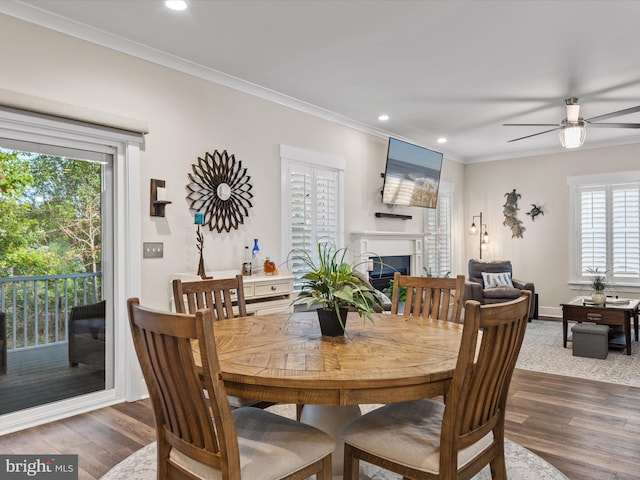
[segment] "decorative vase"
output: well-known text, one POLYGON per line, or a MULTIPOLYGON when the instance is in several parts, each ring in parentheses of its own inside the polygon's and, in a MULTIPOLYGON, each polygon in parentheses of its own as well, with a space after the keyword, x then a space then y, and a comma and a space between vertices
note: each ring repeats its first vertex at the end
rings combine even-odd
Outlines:
POLYGON ((277 272, 277 268, 275 262, 270 259, 270 257, 266 257, 266 259, 263 266, 263 270, 265 275, 275 275, 277 272))
POLYGON ((604 305, 606 302, 606 296, 604 292, 605 291, 597 290, 592 293, 591 298, 592 302, 597 305, 604 305))
POLYGON ((317 312, 320 325, 320 329, 323 336, 330 336, 332 337, 344 335, 348 312, 348 308, 340 308, 340 317, 342 320, 342 324, 334 309, 318 309, 317 312))

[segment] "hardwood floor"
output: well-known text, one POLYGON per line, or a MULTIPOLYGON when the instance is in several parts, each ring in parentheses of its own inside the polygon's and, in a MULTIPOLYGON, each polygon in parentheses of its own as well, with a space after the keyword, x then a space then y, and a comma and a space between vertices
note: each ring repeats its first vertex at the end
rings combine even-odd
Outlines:
MULTIPOLYGON (((572 480, 623 480, 640 479, 640 389, 521 370, 516 370, 511 386, 507 411, 506 436, 534 452, 555 466, 572 480)), ((113 466, 133 452, 154 440, 153 417, 148 399, 138 402, 121 404, 27 430, 0 437, 0 453, 75 453, 79 454, 80 480, 97 480, 113 466)))
POLYGON ((623 480, 640 479, 640 389, 631 387, 520 370, 516 370, 510 390, 507 412, 506 436, 534 452, 555 466, 573 480, 623 480))

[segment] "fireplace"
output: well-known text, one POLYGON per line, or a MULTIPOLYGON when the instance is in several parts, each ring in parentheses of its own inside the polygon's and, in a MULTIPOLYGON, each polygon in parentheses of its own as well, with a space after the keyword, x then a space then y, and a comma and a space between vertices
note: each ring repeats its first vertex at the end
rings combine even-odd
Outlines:
POLYGON ((381 256, 369 257, 369 281, 376 289, 381 291, 388 287, 390 279, 392 280, 396 271, 403 275, 411 275, 411 255, 392 255, 390 256, 381 256))
POLYGON ((371 271, 370 281, 376 289, 382 290, 388 286, 389 280, 393 279, 394 272, 398 271, 404 275, 420 275, 423 270, 423 249, 424 233, 418 233, 370 231, 351 233, 351 249, 355 259, 360 259, 357 269, 366 276, 371 271), (382 274, 380 269, 382 262, 382 274))

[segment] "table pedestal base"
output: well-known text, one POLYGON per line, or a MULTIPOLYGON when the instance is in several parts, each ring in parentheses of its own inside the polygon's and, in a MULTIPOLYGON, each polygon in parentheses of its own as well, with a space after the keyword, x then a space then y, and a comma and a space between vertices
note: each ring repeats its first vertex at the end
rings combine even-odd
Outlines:
MULTIPOLYGON (((344 443, 341 439, 341 433, 346 424, 362 415, 359 405, 340 406, 332 405, 304 405, 301 416, 301 422, 314 426, 331 435, 336 441, 336 447, 332 455, 333 469, 332 471, 334 479, 341 479, 343 474, 344 443)), ((360 478, 365 479, 370 478, 364 474, 361 467, 360 478)))

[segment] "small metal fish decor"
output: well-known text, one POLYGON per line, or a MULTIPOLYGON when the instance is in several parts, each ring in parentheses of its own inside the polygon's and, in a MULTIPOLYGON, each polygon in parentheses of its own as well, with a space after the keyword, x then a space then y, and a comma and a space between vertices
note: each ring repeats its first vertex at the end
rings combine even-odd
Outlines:
POLYGON ((544 213, 541 208, 541 207, 534 204, 530 204, 532 205, 531 211, 525 213, 530 216, 532 221, 535 221, 535 217, 538 215, 544 215, 544 213))

